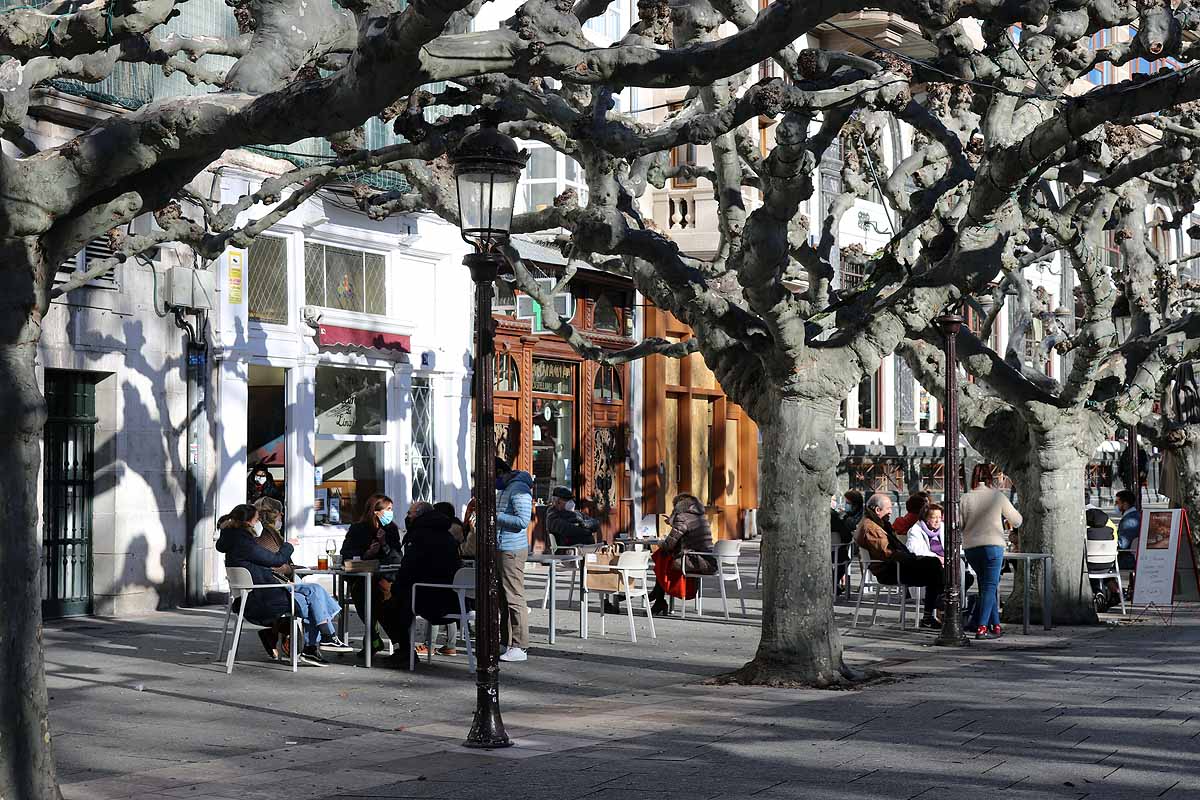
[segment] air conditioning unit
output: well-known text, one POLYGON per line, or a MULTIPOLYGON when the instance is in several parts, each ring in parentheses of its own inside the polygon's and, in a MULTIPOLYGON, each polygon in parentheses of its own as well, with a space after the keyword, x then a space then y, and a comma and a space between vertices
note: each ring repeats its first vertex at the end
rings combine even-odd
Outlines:
POLYGON ((213 271, 184 267, 172 267, 167 273, 165 302, 169 306, 208 311, 213 308, 215 281, 213 271))

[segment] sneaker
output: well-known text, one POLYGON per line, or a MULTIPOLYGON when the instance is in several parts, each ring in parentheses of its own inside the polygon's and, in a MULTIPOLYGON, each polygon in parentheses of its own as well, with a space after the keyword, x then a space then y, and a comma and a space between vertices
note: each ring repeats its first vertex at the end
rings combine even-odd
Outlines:
POLYGON ((992 634, 993 638, 1000 638, 1004 635, 1001 627, 998 623, 989 627, 989 632, 992 634))
POLYGON ((1098 592, 1094 594, 1093 603, 1096 613, 1104 613, 1109 606, 1108 595, 1104 592, 1098 592))
POLYGON ((335 635, 329 640, 320 642, 319 649, 328 652, 347 653, 355 652, 355 648, 350 645, 335 635))
POLYGON ((456 647, 446 646, 437 648, 436 653, 441 656, 445 656, 452 657, 457 656, 458 653, 456 647))
POLYGON ((319 647, 315 646, 306 646, 299 656, 299 661, 304 664, 315 666, 327 666, 329 663, 321 654, 319 647))
POLYGON ((939 629, 942 627, 940 622, 932 617, 922 617, 919 622, 919 627, 927 629, 939 629))
POLYGON ((428 647, 424 644, 416 644, 414 647, 414 651, 417 656, 427 656, 429 652, 428 647))
POLYGON ((975 638, 977 640, 989 640, 997 638, 994 634, 992 634, 986 626, 979 626, 976 633, 975 638))
POLYGON ((526 650, 514 647, 509 647, 505 652, 499 656, 499 660, 507 662, 522 662, 527 661, 528 656, 526 650))

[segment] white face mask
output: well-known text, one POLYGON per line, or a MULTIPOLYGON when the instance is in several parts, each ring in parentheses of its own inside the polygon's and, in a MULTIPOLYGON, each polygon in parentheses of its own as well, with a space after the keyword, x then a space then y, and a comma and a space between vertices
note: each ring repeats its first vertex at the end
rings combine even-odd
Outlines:
POLYGON ((576 507, 574 500, 570 500, 565 503, 565 509, 570 512, 574 512, 576 507))
POLYGON ((263 526, 261 521, 256 519, 252 525, 255 537, 260 537, 263 531, 263 526))
POLYGON ((263 485, 267 482, 267 477, 263 475, 259 475, 254 478, 255 483, 259 485, 263 485))

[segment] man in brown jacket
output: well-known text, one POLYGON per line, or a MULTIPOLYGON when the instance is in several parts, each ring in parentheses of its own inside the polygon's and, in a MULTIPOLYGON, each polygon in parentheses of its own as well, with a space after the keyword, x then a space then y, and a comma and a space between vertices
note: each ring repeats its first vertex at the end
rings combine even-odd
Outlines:
POLYGON ((868 500, 863 518, 854 534, 855 543, 869 554, 871 563, 867 566, 882 585, 922 586, 925 590, 924 613, 920 622, 920 627, 935 628, 941 626, 933 615, 940 602, 943 586, 943 566, 936 557, 915 557, 892 530, 890 520, 892 501, 887 495, 875 494, 868 500))

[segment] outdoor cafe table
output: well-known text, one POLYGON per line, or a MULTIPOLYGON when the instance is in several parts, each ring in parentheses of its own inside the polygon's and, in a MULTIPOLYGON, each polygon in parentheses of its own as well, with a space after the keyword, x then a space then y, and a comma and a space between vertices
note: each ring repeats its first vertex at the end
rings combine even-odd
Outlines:
POLYGON ((1023 634, 1028 634, 1031 610, 1030 601, 1031 584, 1030 579, 1032 562, 1036 560, 1043 562, 1042 580, 1043 610, 1042 608, 1044 630, 1052 630, 1052 596, 1051 585, 1053 566, 1053 558, 1052 554, 1037 553, 1005 552, 1003 558, 1007 561, 1019 561, 1024 563, 1023 630, 1023 634))
MULTIPOLYGON (((549 599, 548 640, 551 645, 555 644, 556 638, 556 590, 557 586, 556 577, 557 569, 560 565, 571 564, 580 565, 583 560, 583 556, 570 554, 556 554, 539 553, 527 555, 527 563, 536 563, 548 566, 548 591, 549 599)), ((582 593, 584 587, 582 577, 584 570, 580 567, 575 570, 580 579, 581 605, 581 633, 586 627, 586 603, 582 593)))
MULTIPOLYGON (((340 601, 344 600, 338 590, 339 584, 344 584, 347 577, 352 578, 362 578, 364 585, 364 604, 363 615, 366 631, 364 637, 365 667, 372 668, 372 651, 371 642, 373 638, 374 626, 372 603, 372 579, 377 575, 397 572, 398 565, 382 565, 374 571, 360 570, 351 571, 334 568, 322 570, 305 568, 295 569, 295 575, 299 578, 315 575, 328 575, 333 577, 333 596, 340 601)), ((346 606, 342 602, 342 609, 339 619, 339 635, 344 635, 346 624, 346 606)))

